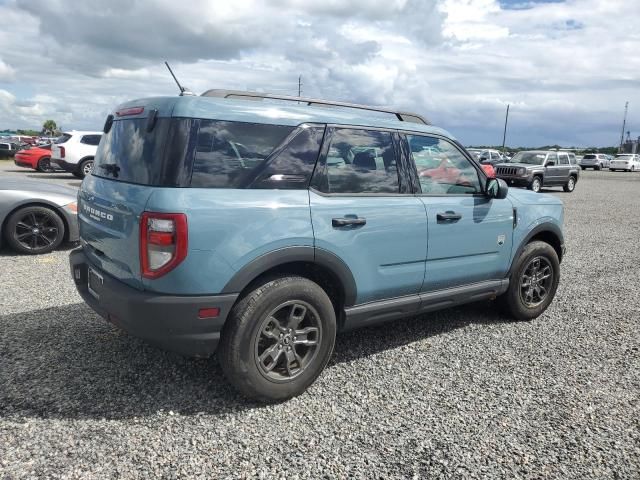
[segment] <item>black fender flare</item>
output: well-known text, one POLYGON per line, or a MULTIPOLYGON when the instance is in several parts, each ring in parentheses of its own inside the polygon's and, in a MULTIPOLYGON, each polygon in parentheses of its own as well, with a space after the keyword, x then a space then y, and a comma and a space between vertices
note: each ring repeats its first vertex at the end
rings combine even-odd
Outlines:
POLYGON ((542 233, 547 233, 553 235, 557 240, 560 247, 560 251, 558 256, 561 263, 564 250, 564 238, 563 233, 559 226, 550 222, 545 222, 536 226, 530 231, 527 234, 519 245, 513 258, 508 272, 506 278, 509 278, 513 272, 515 265, 523 250, 533 237, 542 233))
POLYGON ((353 274, 345 262, 333 253, 327 250, 310 246, 293 246, 279 249, 266 253, 256 258, 237 271, 227 283, 221 292, 222 294, 239 293, 257 277, 274 268, 288 263, 299 262, 313 263, 328 270, 341 282, 344 292, 344 307, 355 305, 357 289, 353 274))

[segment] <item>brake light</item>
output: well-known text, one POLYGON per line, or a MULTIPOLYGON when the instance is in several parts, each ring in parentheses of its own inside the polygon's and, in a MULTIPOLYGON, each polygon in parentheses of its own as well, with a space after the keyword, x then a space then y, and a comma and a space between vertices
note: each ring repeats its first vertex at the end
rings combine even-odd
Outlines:
POLYGON ((122 110, 116 111, 116 115, 120 117, 123 116, 137 115, 143 113, 144 111, 144 107, 129 107, 131 108, 126 108, 122 110))
POLYGON ((60 153, 60 158, 65 158, 65 147, 60 146, 59 148, 58 146, 60 153))
POLYGON ((141 271, 143 277, 153 279, 160 277, 173 269, 186 258, 188 247, 188 236, 187 219, 186 214, 145 212, 141 215, 140 226, 140 249, 141 271))

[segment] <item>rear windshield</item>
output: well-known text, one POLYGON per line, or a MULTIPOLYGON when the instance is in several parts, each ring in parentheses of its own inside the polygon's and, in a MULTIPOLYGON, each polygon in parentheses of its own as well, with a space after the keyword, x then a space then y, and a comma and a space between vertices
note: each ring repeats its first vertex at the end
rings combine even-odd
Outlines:
POLYGON ((596 155, 592 154, 588 154, 583 157, 585 159, 595 159, 596 157, 596 155))
POLYGON ((55 139, 54 143, 57 144, 62 144, 67 142, 71 137, 71 135, 69 134, 64 133, 59 137, 55 139))
POLYGON ((149 133, 147 118, 115 120, 109 132, 104 135, 97 151, 92 175, 119 181, 147 185, 204 188, 307 188, 319 153, 325 126, 311 126, 299 127, 197 119, 175 118, 159 118, 149 133))

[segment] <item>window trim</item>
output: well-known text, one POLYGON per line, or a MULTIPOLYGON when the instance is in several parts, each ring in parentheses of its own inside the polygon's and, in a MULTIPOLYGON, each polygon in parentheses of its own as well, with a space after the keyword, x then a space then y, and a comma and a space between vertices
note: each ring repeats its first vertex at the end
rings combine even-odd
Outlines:
POLYGON ((402 177, 404 173, 401 164, 402 161, 401 154, 398 150, 400 139, 395 137, 399 134, 396 129, 374 127, 358 125, 335 124, 327 123, 324 136, 319 156, 308 189, 317 194, 326 197, 404 197, 413 195, 410 183, 406 179, 402 177), (398 187, 399 191, 397 193, 385 192, 381 193, 367 192, 356 193, 354 192, 327 192, 327 185, 328 176, 327 171, 327 158, 330 145, 334 135, 337 129, 348 130, 361 130, 390 133, 391 137, 391 142, 395 158, 398 178, 398 187), (402 192, 403 188, 409 191, 402 192))

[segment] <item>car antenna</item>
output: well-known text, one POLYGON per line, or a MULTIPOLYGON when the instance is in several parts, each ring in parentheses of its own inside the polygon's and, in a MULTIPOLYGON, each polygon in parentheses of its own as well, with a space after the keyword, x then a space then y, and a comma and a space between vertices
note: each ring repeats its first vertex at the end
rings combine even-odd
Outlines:
POLYGON ((192 92, 187 88, 181 85, 172 70, 167 61, 164 62, 169 71, 177 85, 180 91, 180 96, 192 96, 195 94, 192 92))

